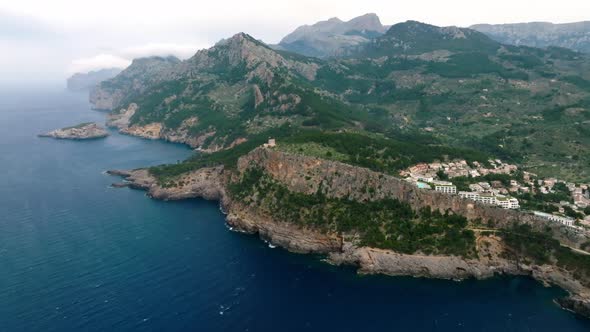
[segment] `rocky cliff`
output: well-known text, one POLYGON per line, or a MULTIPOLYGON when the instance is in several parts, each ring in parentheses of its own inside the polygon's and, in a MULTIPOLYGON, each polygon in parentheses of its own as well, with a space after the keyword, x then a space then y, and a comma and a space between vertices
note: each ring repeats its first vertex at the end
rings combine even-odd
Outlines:
MULTIPOLYGON (((281 54, 246 34, 240 33, 221 41, 211 48, 198 51, 192 58, 183 61, 173 58, 151 58, 135 60, 129 67, 116 77, 101 84, 91 92, 90 99, 96 109, 112 110, 107 125, 120 129, 121 133, 152 139, 161 139, 182 143, 208 151, 215 151, 245 142, 249 136, 255 135, 279 122, 296 121, 297 117, 286 117, 286 113, 303 110, 301 81, 315 81, 319 65, 313 60, 290 54, 281 54), (263 121, 274 117, 282 118, 275 121, 263 121)), ((307 97, 314 98, 315 92, 306 92, 307 97)))
POLYGON ((463 199, 457 196, 419 189, 415 186, 398 178, 369 170, 333 161, 311 158, 302 155, 285 153, 278 150, 268 149, 256 149, 239 160, 238 169, 242 172, 248 168, 254 166, 263 168, 267 173, 293 191, 308 194, 316 193, 320 189, 327 197, 338 198, 347 198, 362 202, 393 198, 409 203, 415 210, 425 207, 430 207, 444 212, 448 210, 466 217, 470 220, 479 220, 485 223, 491 221, 498 227, 507 227, 515 223, 524 223, 532 225, 536 229, 543 230, 548 227, 563 242, 576 247, 588 240, 586 236, 575 232, 561 225, 549 222, 533 215, 511 210, 502 209, 463 199))
POLYGON ((124 99, 131 97, 144 91, 148 88, 166 79, 171 79, 175 77, 175 66, 180 63, 180 60, 171 56, 169 57, 151 57, 135 59, 130 66, 111 79, 101 82, 95 87, 91 89, 89 98, 95 109, 102 110, 116 110, 123 105, 121 104, 124 99))
MULTIPOLYGON (((259 209, 232 196, 229 189, 251 167, 259 168, 294 192, 309 193, 320 190, 328 197, 346 197, 353 200, 368 201, 386 197, 394 197, 410 203, 417 208, 427 205, 444 210, 451 209, 456 213, 464 213, 471 218, 493 218, 500 224, 512 222, 537 223, 542 222, 527 215, 474 204, 455 197, 428 191, 417 190, 398 179, 364 169, 326 160, 284 153, 276 150, 260 148, 241 158, 235 171, 226 170, 222 167, 206 168, 186 173, 163 185, 146 170, 122 171, 112 171, 111 174, 123 176, 127 181, 124 185, 148 191, 150 196, 157 199, 172 200, 199 197, 220 201, 223 209, 227 214, 227 222, 235 229, 250 233, 255 233, 274 244, 298 253, 320 253, 328 255, 328 261, 334 264, 348 264, 358 266, 360 272, 460 280, 468 278, 484 279, 498 274, 525 275, 531 276, 544 283, 557 285, 570 292, 572 296, 560 302, 565 308, 587 315, 590 308, 590 289, 572 273, 553 265, 547 264, 537 265, 505 255, 510 250, 499 236, 489 232, 476 232, 477 257, 469 258, 454 256, 415 254, 404 254, 389 250, 361 246, 356 235, 295 224, 277 218, 263 209, 259 209), (365 189, 372 186, 379 189, 373 194, 365 189)), ((553 231, 565 241, 574 244, 583 239, 558 230, 553 231)))

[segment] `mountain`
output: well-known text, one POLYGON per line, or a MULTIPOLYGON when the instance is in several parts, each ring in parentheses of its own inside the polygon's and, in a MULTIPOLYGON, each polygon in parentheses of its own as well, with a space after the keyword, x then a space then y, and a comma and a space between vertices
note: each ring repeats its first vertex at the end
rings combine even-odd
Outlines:
POLYGON ((495 40, 504 44, 519 45, 541 48, 552 46, 567 48, 581 52, 590 53, 590 21, 561 24, 556 24, 544 22, 538 22, 511 24, 499 24, 495 25, 487 24, 481 24, 472 26, 471 28, 486 34, 495 40))
POLYGON ((87 91, 95 87, 99 83, 106 80, 110 79, 118 75, 122 70, 118 68, 110 68, 108 69, 103 69, 96 71, 91 71, 87 73, 77 73, 67 79, 67 88, 72 91, 87 91))
POLYGON ((498 43, 493 41, 483 34, 474 30, 470 29, 454 27, 439 27, 415 21, 408 21, 400 24, 393 25, 385 34, 374 39, 368 45, 369 55, 375 56, 397 54, 421 54, 438 50, 445 50, 453 52, 479 52, 494 53, 500 46, 498 43))
POLYGON ((362 105, 365 109, 382 110, 388 118, 371 125, 384 130, 395 128, 402 130, 426 130, 448 145, 474 148, 530 166, 532 171, 547 175, 551 174, 570 179, 590 179, 590 173, 585 163, 590 162, 584 155, 589 152, 585 147, 590 141, 590 133, 583 127, 590 118, 590 64, 588 56, 561 48, 541 49, 503 45, 474 30, 451 27, 438 27, 413 21, 393 25, 385 35, 375 39, 356 57, 334 60, 319 72, 318 79, 347 102, 362 105))
POLYGON ((147 87, 161 80, 169 79, 173 78, 173 67, 181 62, 174 56, 164 57, 155 57, 140 58, 133 60, 131 65, 114 78, 102 82, 90 91, 90 101, 96 109, 103 110, 111 110, 119 105, 122 101, 124 97, 130 98, 136 94, 144 92, 147 87))
POLYGON ((315 79, 319 65, 316 60, 274 50, 243 32, 218 43, 210 49, 200 51, 186 61, 153 59, 151 65, 144 69, 143 63, 136 62, 114 79, 102 83, 92 95, 90 100, 115 111, 111 123, 128 133, 151 138, 162 138, 186 143, 196 147, 213 150, 235 145, 258 133, 285 123, 300 123, 321 113, 333 115, 347 107, 336 108, 339 104, 329 105, 323 100, 330 98, 320 96, 308 84, 315 79), (320 105, 321 109, 313 109, 311 105, 320 105))
POLYGON ((367 14, 345 22, 337 18, 332 18, 326 21, 322 21, 312 25, 301 26, 291 33, 282 39, 277 48, 309 56, 322 58, 347 54, 350 50, 358 47, 368 42, 373 38, 382 34, 387 30, 387 27, 382 25, 379 18, 376 14, 367 14))
POLYGON ((253 144, 268 136, 289 135, 297 130, 350 131, 421 140, 425 137, 432 144, 456 148, 472 149, 528 166, 531 171, 568 179, 590 179, 590 171, 586 166, 590 159, 590 134, 585 126, 590 120, 590 63, 585 55, 561 48, 540 49, 503 45, 474 30, 451 27, 438 27, 413 21, 393 25, 388 31, 345 58, 317 59, 275 50, 246 34, 238 34, 184 61, 157 58, 138 60, 114 79, 104 82, 93 93, 91 98, 97 108, 112 109, 111 124, 132 135, 182 142, 207 151, 227 149, 246 143, 253 144))

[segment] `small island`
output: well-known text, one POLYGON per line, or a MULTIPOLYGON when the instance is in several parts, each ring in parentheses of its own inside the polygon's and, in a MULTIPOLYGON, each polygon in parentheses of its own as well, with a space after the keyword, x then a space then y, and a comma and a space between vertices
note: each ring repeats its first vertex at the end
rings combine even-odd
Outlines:
POLYGON ((58 139, 64 139, 81 140, 103 138, 108 136, 109 134, 106 129, 93 122, 88 123, 84 123, 73 126, 55 130, 51 131, 47 133, 38 135, 40 137, 50 137, 58 139))

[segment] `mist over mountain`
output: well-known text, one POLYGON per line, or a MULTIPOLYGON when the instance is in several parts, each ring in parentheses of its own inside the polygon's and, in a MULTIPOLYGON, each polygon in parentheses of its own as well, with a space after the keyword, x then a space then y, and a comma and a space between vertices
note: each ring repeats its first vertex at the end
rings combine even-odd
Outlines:
POLYGON ((567 48, 581 52, 590 53, 590 21, 560 24, 556 24, 545 22, 517 23, 518 24, 480 24, 471 26, 471 28, 486 34, 495 40, 502 43, 514 45, 518 45, 545 48, 551 46, 555 46, 567 48))
POLYGON ((291 51, 304 55, 323 58, 324 57, 344 55, 348 53, 355 48, 369 42, 371 39, 384 34, 388 27, 383 25, 377 15, 372 13, 360 16, 347 21, 343 21, 338 18, 333 18, 310 25, 301 26, 291 33, 284 37, 276 47, 280 49, 291 51))
POLYGON ((77 73, 68 78, 67 83, 67 88, 72 91, 86 91, 91 89, 95 87, 99 83, 112 78, 118 75, 123 69, 119 68, 111 68, 107 69, 103 69, 95 71, 91 71, 87 73, 77 73))

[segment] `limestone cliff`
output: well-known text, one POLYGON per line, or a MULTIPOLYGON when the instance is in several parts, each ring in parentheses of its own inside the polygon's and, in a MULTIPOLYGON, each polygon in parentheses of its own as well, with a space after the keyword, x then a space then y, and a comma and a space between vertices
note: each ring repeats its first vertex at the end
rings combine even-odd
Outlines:
POLYGON ((169 57, 151 57, 135 59, 130 66, 111 79, 101 82, 95 87, 91 89, 89 98, 95 109, 102 110, 116 110, 123 105, 121 104, 124 99, 144 91, 149 87, 162 81, 168 79, 173 79, 175 76, 175 66, 180 63, 180 60, 171 56, 169 57))
POLYGON ((462 199, 458 196, 444 194, 427 190, 422 190, 398 178, 366 169, 332 161, 292 154, 270 149, 256 149, 239 160, 238 168, 241 172, 254 165, 262 168, 280 182, 287 186, 290 190, 306 194, 316 193, 320 187, 327 197, 340 198, 346 197, 358 201, 368 201, 389 198, 395 198, 401 201, 410 203, 415 210, 425 207, 430 207, 444 212, 448 210, 472 220, 478 219, 484 222, 492 221, 497 226, 508 226, 515 222, 529 224, 538 229, 552 228, 554 234, 562 241, 575 247, 587 240, 587 236, 575 232, 562 225, 549 222, 533 215, 511 210, 502 209, 462 199))

